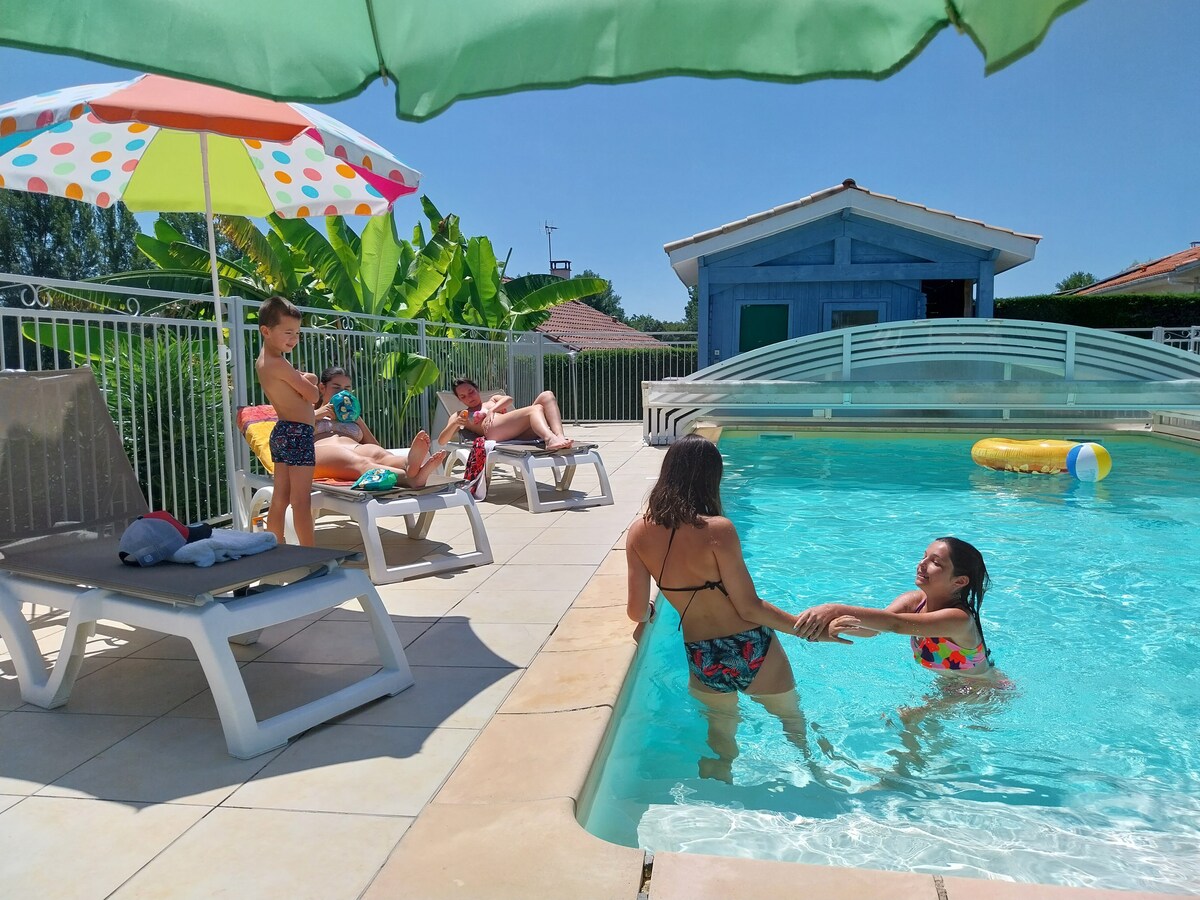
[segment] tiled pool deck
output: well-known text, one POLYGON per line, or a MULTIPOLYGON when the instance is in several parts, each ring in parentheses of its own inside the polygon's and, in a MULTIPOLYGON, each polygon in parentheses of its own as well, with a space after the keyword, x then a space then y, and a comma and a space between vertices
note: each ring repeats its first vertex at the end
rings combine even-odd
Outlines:
MULTIPOLYGON (((652 900, 700 900, 757 896, 900 900, 1133 900, 1167 895, 1084 890, 666 853, 656 855, 647 885, 644 853, 595 839, 577 824, 574 813, 636 647, 624 611, 623 535, 659 468, 663 448, 644 448, 638 424, 585 426, 570 433, 600 443, 617 500, 612 507, 531 515, 519 483, 498 480, 482 509, 497 561, 491 566, 379 588, 413 665, 416 686, 307 733, 280 749, 246 761, 229 757, 200 666, 184 641, 111 623, 98 632, 68 707, 51 711, 22 705, 10 663, 0 644, 0 896, 7 898, 133 898, 270 897, 525 900, 536 897, 636 900, 641 889, 652 900)), ((268 716, 360 677, 374 658, 374 643, 358 611, 348 608, 266 630, 257 644, 237 649, 257 712, 268 716)), ((440 514, 429 539, 452 542, 468 529, 464 516, 440 514)), ((41 608, 39 638, 49 653, 61 639, 62 619, 41 608)), ((358 530, 322 520, 318 540, 351 547, 358 530)), ((594 487, 594 477, 581 471, 576 488, 594 487)))

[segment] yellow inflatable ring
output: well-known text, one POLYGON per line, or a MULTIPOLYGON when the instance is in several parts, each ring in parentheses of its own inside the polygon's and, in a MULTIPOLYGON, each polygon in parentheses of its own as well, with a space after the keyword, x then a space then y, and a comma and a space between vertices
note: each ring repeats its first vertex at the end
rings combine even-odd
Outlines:
POLYGON ((1047 474, 1058 474, 1068 471, 1067 456, 1071 449, 1077 446, 1077 442, 1058 440, 1017 440, 1005 438, 989 438, 978 441, 972 448, 971 455, 974 462, 984 467, 1005 471, 1047 474))

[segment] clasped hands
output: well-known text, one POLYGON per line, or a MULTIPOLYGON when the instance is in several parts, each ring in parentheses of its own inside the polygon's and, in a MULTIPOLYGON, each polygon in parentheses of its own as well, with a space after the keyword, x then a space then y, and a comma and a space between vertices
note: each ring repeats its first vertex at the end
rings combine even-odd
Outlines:
POLYGON ((844 632, 852 632, 861 626, 860 620, 853 616, 841 613, 841 605, 830 603, 811 607, 798 615, 793 628, 794 633, 801 638, 810 642, 834 642, 848 644, 854 643, 840 636, 844 632))

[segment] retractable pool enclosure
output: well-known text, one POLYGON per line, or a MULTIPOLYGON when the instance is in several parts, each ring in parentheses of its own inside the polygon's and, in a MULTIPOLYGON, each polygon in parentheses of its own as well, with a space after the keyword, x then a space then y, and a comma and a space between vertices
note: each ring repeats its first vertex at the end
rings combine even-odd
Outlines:
POLYGON ((1000 422, 1012 424, 1151 424, 1165 412, 1200 411, 1200 356, 1143 339, 1098 330, 1058 324, 1013 320, 941 319, 858 326, 772 344, 676 380, 643 382, 644 438, 650 444, 665 444, 688 432, 700 420, 756 426, 834 424, 918 424, 936 420, 938 426, 1000 422))

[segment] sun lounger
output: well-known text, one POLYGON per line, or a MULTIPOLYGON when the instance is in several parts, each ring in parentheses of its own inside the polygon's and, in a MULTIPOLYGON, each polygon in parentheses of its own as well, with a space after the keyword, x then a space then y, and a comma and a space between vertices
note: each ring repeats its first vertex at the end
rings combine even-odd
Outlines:
MULTIPOLYGON (((484 477, 490 483, 495 465, 510 466, 523 481, 529 510, 534 513, 576 508, 610 505, 614 502, 608 475, 596 444, 578 443, 564 450, 547 450, 540 441, 508 441, 495 443, 488 451, 484 477), (570 490, 579 465, 595 466, 600 492, 586 494, 570 490), (553 479, 554 494, 543 499, 537 477, 538 470, 547 470, 553 479)), ((440 433, 450 418, 465 408, 452 391, 442 391, 437 394, 439 402, 439 411, 434 433, 440 433)), ((463 440, 449 447, 452 451, 448 472, 460 463, 465 466, 474 434, 463 431, 463 440)), ((490 391, 482 394, 486 400, 498 392, 490 391)))
POLYGON ((90 369, 62 372, 0 375, 0 413, 6 426, 0 441, 0 542, 0 635, 13 659, 24 701, 49 709, 67 703, 96 622, 106 619, 185 638, 192 644, 209 683, 231 755, 246 759, 285 744, 289 738, 372 700, 397 693, 412 685, 413 679, 397 632, 365 572, 339 566, 345 552, 287 546, 205 568, 167 563, 147 568, 125 566, 116 555, 119 538, 128 522, 148 510, 90 369), (357 600, 374 634, 381 668, 359 682, 258 722, 229 639, 250 642, 261 629, 339 606, 349 600, 357 600), (53 666, 48 669, 23 608, 31 603, 69 611, 63 643, 53 666))
MULTIPOLYGON (((491 563, 493 556, 482 518, 473 498, 453 479, 419 488, 400 487, 386 492, 354 491, 347 482, 314 481, 311 503, 314 517, 326 512, 345 515, 357 524, 362 537, 371 580, 379 585, 491 563), (414 541, 425 539, 437 511, 462 508, 470 522, 474 549, 463 552, 436 552, 412 562, 389 565, 385 557, 380 528, 381 519, 404 518, 407 538, 414 541)), ((275 419, 274 411, 269 405, 238 409, 238 427, 264 468, 268 468, 269 458, 266 442, 275 419)), ((243 452, 237 476, 248 521, 253 522, 261 518, 271 501, 273 487, 272 478, 250 472, 248 456, 243 452)), ((294 537, 289 518, 289 533, 294 537)))

